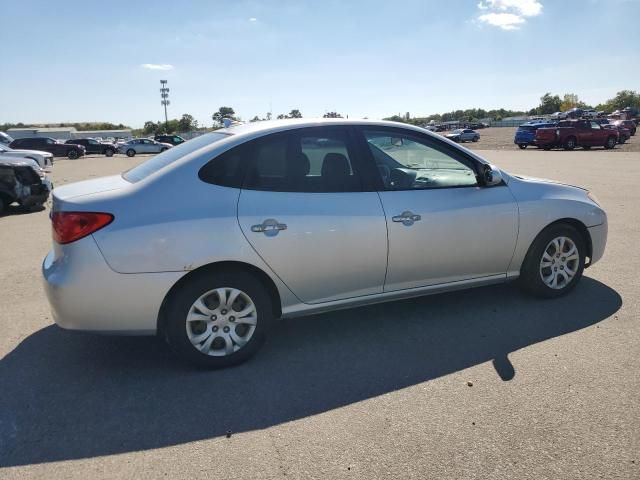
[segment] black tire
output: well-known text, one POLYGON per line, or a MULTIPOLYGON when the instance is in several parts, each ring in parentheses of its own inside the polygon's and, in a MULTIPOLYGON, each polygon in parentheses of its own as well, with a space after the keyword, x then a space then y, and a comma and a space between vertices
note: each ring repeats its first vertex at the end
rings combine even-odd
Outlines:
POLYGON ((129 157, 134 157, 136 155, 136 151, 133 149, 129 149, 126 151, 126 155, 129 157))
POLYGON ((586 251, 586 247, 585 242, 581 234, 571 225, 558 223, 551 225, 543 230, 535 239, 529 249, 521 268, 519 282, 523 290, 535 296, 543 298, 555 298, 566 294, 576 286, 583 274, 586 251), (559 237, 565 237, 570 239, 574 244, 578 251, 578 260, 576 273, 566 285, 558 289, 553 289, 542 280, 541 265, 542 257, 551 241, 559 237))
POLYGON ((619 141, 617 142, 620 144, 625 144, 625 143, 627 139, 623 137, 620 137, 619 141))
POLYGON ((70 159, 77 159, 79 156, 78 150, 72 149, 68 151, 67 157, 70 159))
POLYGON ((617 143, 617 141, 616 137, 612 136, 611 136, 609 137, 608 137, 604 146, 605 149, 613 149, 617 143))
POLYGON ((585 150, 590 150, 591 148, 591 146, 584 145, 581 147, 585 150))
POLYGON ((190 279, 173 294, 169 300, 163 319, 163 332, 167 342, 178 355, 189 362, 202 367, 211 368, 224 368, 239 364, 245 361, 255 354, 264 343, 274 319, 273 308, 273 303, 268 292, 260 280, 251 274, 242 271, 230 270, 199 274, 190 279), (211 356, 201 352, 191 342, 187 334, 186 318, 192 306, 197 299, 209 291, 222 287, 241 290, 250 298, 256 308, 257 322, 253 333, 246 344, 233 353, 223 356, 211 356))
POLYGON ((8 201, 1 196, 0 197, 0 216, 2 216, 5 212, 7 208, 9 205, 8 201))
POLYGON ((543 149, 545 151, 550 151, 551 149, 551 147, 549 146, 544 146, 543 149))
POLYGON ((571 136, 566 139, 564 143, 563 148, 568 151, 574 150, 577 145, 577 142, 575 137, 571 136))
POLYGON ((163 152, 169 149, 166 147, 162 147, 164 148, 161 148, 160 152, 163 152))
POLYGON ((525 149, 527 148, 527 144, 518 144, 518 147, 521 149, 525 149))
POLYGON ((474 137, 472 140, 472 142, 478 142, 479 140, 479 138, 478 137, 474 137))
POLYGON ((107 157, 111 157, 115 154, 115 150, 110 148, 109 148, 105 150, 105 154, 107 157))

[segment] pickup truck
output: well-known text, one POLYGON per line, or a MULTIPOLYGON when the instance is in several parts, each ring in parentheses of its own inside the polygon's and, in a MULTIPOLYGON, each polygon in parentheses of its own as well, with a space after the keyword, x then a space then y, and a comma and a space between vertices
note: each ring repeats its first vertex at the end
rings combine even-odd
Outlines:
POLYGON ((603 128, 599 123, 594 120, 566 120, 558 123, 557 127, 547 128, 537 128, 535 141, 537 146, 546 150, 562 147, 566 150, 572 150, 579 146, 587 150, 595 146, 602 146, 606 149, 613 149, 618 142, 619 138, 619 134, 617 130, 603 128))
POLYGON ((52 138, 44 137, 32 137, 30 138, 25 138, 17 139, 10 143, 9 147, 13 149, 24 149, 39 150, 48 152, 55 156, 65 156, 71 159, 77 159, 85 154, 85 149, 82 145, 73 144, 69 145, 58 141, 52 138))

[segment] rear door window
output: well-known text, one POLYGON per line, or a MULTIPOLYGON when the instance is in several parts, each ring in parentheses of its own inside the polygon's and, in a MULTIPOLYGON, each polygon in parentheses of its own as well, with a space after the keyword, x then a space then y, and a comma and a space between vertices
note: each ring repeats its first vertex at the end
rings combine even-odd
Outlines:
POLYGON ((360 173, 354 163, 355 151, 347 129, 338 128, 309 128, 270 135, 252 142, 249 165, 243 188, 268 191, 321 193, 332 192, 355 192, 362 191, 362 182, 360 173))

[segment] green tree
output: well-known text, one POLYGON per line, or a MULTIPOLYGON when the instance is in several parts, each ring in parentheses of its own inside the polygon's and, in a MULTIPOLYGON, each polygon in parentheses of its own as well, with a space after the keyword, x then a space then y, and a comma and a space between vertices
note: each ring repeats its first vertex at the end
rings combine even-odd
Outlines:
POLYGON ((323 115, 323 118, 343 118, 341 114, 331 111, 333 112, 328 112, 323 115))
POLYGON ((198 124, 197 120, 195 120, 193 116, 189 114, 183 114, 178 122, 178 126, 177 130, 180 132, 187 132, 198 129, 198 124))
POLYGON ((157 132, 158 128, 158 124, 152 121, 146 121, 143 126, 142 133, 144 135, 149 135, 157 132))
POLYGON ((222 126, 223 122, 223 119, 228 118, 233 119, 231 120, 236 120, 234 108, 224 106, 219 108, 219 110, 212 115, 212 119, 217 126, 222 126))
POLYGON ((288 115, 288 118, 302 118, 302 113, 297 109, 292 109, 288 115))
POLYGON ((623 109, 627 107, 636 108, 640 108, 640 93, 630 90, 625 90, 618 92, 614 98, 610 99, 606 102, 604 110, 611 111, 619 110, 623 109))
POLYGON ((551 93, 547 92, 540 99, 540 104, 535 111, 535 112, 530 114, 546 115, 554 113, 561 110, 562 101, 558 95, 551 95, 551 93))

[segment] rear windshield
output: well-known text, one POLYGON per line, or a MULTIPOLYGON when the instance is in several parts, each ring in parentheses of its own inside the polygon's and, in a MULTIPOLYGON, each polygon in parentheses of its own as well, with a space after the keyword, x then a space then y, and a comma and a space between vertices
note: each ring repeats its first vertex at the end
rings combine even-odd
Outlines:
POLYGON ((123 178, 128 181, 134 183, 139 181, 158 171, 177 160, 199 149, 228 137, 231 134, 214 132, 200 136, 169 149, 149 159, 124 173, 123 178))
POLYGON ((528 125, 521 125, 520 127, 519 125, 519 130, 524 131, 534 131, 539 127, 528 125))

